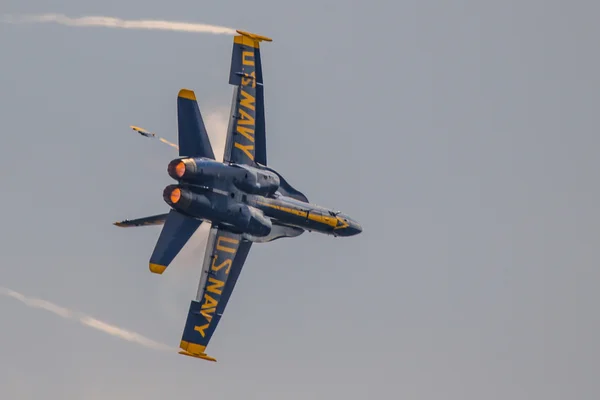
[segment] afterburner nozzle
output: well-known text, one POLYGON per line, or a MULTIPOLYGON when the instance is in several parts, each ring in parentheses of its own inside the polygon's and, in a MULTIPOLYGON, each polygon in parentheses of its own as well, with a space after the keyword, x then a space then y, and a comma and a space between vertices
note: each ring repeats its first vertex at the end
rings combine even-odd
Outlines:
POLYGON ((180 161, 177 165, 175 169, 175 173, 177 177, 183 177, 184 174, 186 170, 186 166, 184 162, 182 161, 180 161))
POLYGON ((179 188, 175 188, 175 189, 171 191, 170 196, 170 201, 174 204, 175 204, 180 200, 181 196, 181 191, 179 188))
POLYGON ((165 202, 171 206, 179 207, 187 207, 191 201, 191 194, 186 188, 181 188, 177 185, 169 185, 164 189, 163 194, 163 198, 165 202))
POLYGON ((196 164, 193 159, 175 159, 169 163, 167 170, 169 176, 176 180, 180 180, 187 174, 196 172, 196 164))

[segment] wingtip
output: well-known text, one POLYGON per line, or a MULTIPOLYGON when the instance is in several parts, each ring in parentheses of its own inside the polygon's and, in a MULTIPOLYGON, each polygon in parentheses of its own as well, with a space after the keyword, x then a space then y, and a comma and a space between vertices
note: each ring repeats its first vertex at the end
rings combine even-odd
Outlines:
POLYGON ((236 30, 237 33, 241 35, 245 36, 258 41, 262 41, 273 42, 272 38, 271 38, 261 35, 241 30, 236 30))
POLYGON ((152 273, 158 274, 160 275, 165 271, 167 267, 163 265, 153 263, 149 263, 149 268, 152 273))
POLYGON ((199 354, 191 353, 190 353, 186 351, 179 351, 178 354, 179 354, 191 357, 198 358, 209 361, 213 362, 217 362, 217 360, 213 357, 209 356, 204 353, 199 354))
POLYGON ((196 97, 194 91, 184 88, 179 91, 178 96, 179 97, 191 100, 196 100, 196 97))

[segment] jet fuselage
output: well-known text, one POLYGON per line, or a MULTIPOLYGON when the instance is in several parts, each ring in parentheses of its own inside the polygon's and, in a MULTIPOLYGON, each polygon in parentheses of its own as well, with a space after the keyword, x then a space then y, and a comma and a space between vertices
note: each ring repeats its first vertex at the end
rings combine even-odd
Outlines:
POLYGON ((288 186, 290 193, 286 191, 281 176, 273 170, 259 165, 255 167, 230 163, 223 163, 211 159, 182 157, 171 161, 167 169, 170 176, 179 183, 165 187, 163 194, 164 201, 178 211, 191 217, 210 221, 214 224, 227 226, 233 230, 246 235, 252 241, 268 241, 278 237, 296 236, 306 230, 337 236, 351 236, 361 232, 362 228, 357 222, 345 214, 300 200, 304 199, 303 195, 295 196, 296 190, 288 186))

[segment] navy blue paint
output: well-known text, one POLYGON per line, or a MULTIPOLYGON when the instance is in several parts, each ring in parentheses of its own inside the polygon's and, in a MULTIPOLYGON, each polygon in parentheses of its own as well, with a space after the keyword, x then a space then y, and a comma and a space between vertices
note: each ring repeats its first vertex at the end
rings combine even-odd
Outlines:
MULTIPOLYGON (((267 242, 284 237, 295 237, 307 230, 335 236, 352 236, 363 232, 359 223, 346 215, 334 210, 311 204, 306 196, 287 182, 282 175, 267 165, 263 75, 259 49, 234 43, 232 53, 229 83, 236 87, 233 118, 240 119, 242 109, 255 120, 254 142, 236 132, 236 123, 231 124, 232 131, 228 133, 228 148, 224 163, 214 161, 214 154, 196 101, 178 97, 178 113, 180 157, 172 161, 167 168, 169 175, 178 182, 166 187, 163 194, 164 200, 171 208, 151 258, 150 263, 168 266, 203 220, 210 221, 217 238, 214 245, 207 249, 209 256, 203 270, 207 275, 198 300, 191 302, 182 340, 189 343, 204 346, 208 345, 234 289, 253 242, 267 242), (255 110, 240 104, 242 89, 255 98, 255 110), (253 161, 242 151, 234 146, 235 142, 244 145, 253 144, 253 161), (254 66, 242 64, 242 51, 253 51, 254 66), (232 251, 226 251, 218 245, 218 237, 230 238, 236 244, 227 244, 232 251), (208 292, 211 277, 223 283, 222 290, 215 294, 214 287, 208 292), (181 195, 175 203, 171 201, 172 190, 181 190, 181 195), (177 166, 183 162, 185 166, 183 176, 177 176, 177 166), (230 262, 229 268, 215 268, 224 261, 230 262), (249 84, 252 73, 256 84, 249 84)), ((123 222, 120 226, 137 226, 160 223, 165 214, 123 222)))
POLYGON ((179 156, 204 157, 214 159, 214 155, 202 117, 196 100, 187 99, 182 97, 177 97, 177 104, 178 126, 179 156))

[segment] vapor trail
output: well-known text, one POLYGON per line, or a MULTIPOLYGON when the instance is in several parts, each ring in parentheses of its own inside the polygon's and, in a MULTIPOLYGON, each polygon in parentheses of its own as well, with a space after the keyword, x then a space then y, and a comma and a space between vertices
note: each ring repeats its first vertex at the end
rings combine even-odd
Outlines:
POLYGON ((118 338, 139 344, 147 348, 158 350, 171 351, 174 349, 166 345, 159 343, 134 332, 129 331, 96 319, 90 316, 70 310, 47 301, 39 299, 27 297, 21 293, 5 288, 0 287, 0 295, 13 298, 20 301, 29 307, 43 309, 61 317, 67 319, 75 320, 84 325, 98 330, 118 338))
POLYGON ((179 146, 176 144, 172 143, 165 139, 161 137, 158 137, 159 140, 164 143, 168 145, 177 149, 179 149, 179 146))
POLYGON ((71 18, 61 14, 44 14, 42 15, 23 15, 19 16, 7 15, 0 17, 0 21, 7 23, 19 24, 22 23, 38 23, 51 22, 69 26, 84 27, 100 27, 130 29, 167 30, 172 31, 202 33, 221 34, 232 35, 236 33, 234 29, 220 26, 206 24, 170 21, 158 20, 123 20, 118 18, 101 16, 88 16, 77 18, 71 18))

